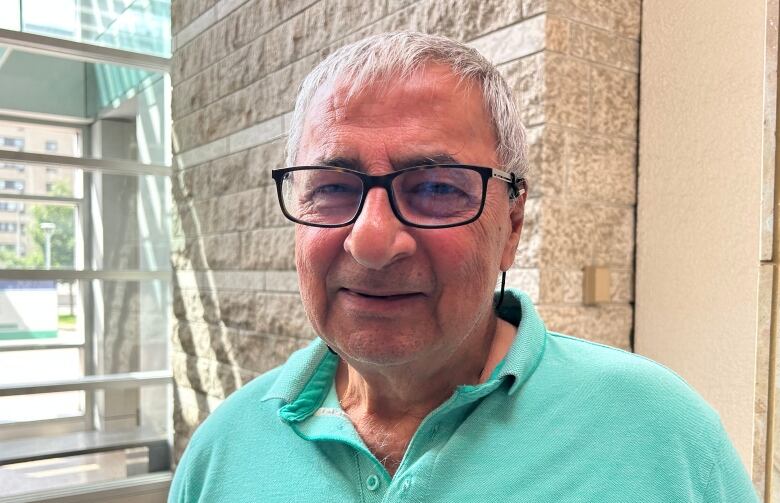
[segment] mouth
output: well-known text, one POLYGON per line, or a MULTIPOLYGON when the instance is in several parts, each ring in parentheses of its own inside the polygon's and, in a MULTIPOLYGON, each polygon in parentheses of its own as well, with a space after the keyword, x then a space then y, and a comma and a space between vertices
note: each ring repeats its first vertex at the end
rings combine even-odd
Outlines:
POLYGON ((369 300, 391 301, 411 299, 423 295, 421 292, 405 292, 401 291, 391 292, 381 292, 358 290, 346 288, 340 289, 346 294, 369 300))

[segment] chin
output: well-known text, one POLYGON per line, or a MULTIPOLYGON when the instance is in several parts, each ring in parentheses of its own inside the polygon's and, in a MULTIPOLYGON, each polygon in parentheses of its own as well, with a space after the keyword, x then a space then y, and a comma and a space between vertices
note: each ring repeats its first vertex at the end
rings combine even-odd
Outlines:
POLYGON ((412 335, 403 338, 397 334, 386 337, 377 337, 376 332, 369 334, 353 334, 347 338, 335 342, 331 347, 350 363, 370 365, 393 366, 409 363, 420 357, 424 352, 426 342, 412 335))

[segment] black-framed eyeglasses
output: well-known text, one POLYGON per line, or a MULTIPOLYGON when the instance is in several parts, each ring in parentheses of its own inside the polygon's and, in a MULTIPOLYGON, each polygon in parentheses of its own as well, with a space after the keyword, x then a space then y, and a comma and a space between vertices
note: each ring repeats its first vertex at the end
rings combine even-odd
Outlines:
POLYGON ((407 168, 382 175, 370 175, 346 168, 326 166, 298 166, 272 170, 272 176, 276 183, 278 197, 283 214, 294 222, 310 226, 331 228, 350 225, 356 221, 363 207, 368 191, 375 187, 384 188, 387 192, 392 210, 398 220, 408 226, 423 228, 445 228, 468 224, 478 219, 484 208, 488 182, 492 177, 509 184, 509 197, 515 199, 525 192, 525 180, 514 175, 494 168, 455 164, 435 164, 407 168))

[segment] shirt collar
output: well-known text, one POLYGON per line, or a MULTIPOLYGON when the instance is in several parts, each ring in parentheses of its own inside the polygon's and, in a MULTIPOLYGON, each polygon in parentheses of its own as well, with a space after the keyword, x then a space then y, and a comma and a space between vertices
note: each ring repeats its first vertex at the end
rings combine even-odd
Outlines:
MULTIPOLYGON (((277 379, 261 400, 279 399, 286 403, 285 414, 291 419, 301 420, 315 411, 325 398, 338 363, 338 357, 327 350, 327 345, 318 337, 305 348, 294 353, 283 366, 277 379)), ((504 300, 496 312, 500 317, 518 327, 517 335, 495 378, 500 380, 506 377, 514 378, 508 393, 513 394, 533 373, 541 360, 546 340, 546 329, 530 299, 526 294, 516 289, 508 288, 505 292, 504 300)))
POLYGON ((498 316, 518 327, 517 333, 500 369, 497 378, 501 379, 510 375, 514 379, 509 391, 511 395, 524 384, 536 369, 542 357, 545 348, 547 331, 530 298, 518 289, 506 289, 503 301, 497 312, 498 316))

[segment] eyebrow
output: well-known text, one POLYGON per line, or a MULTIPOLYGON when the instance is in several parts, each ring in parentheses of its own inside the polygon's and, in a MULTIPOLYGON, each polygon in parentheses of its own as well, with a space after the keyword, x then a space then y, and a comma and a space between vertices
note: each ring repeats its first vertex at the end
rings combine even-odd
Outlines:
MULTIPOLYGON (((458 164, 458 161, 451 155, 443 153, 439 153, 426 156, 422 155, 403 157, 392 162, 393 169, 398 170, 418 166, 424 166, 440 164, 458 164)), ((343 156, 327 157, 322 157, 315 160, 316 165, 339 167, 359 171, 365 171, 361 162, 357 159, 343 156)))

